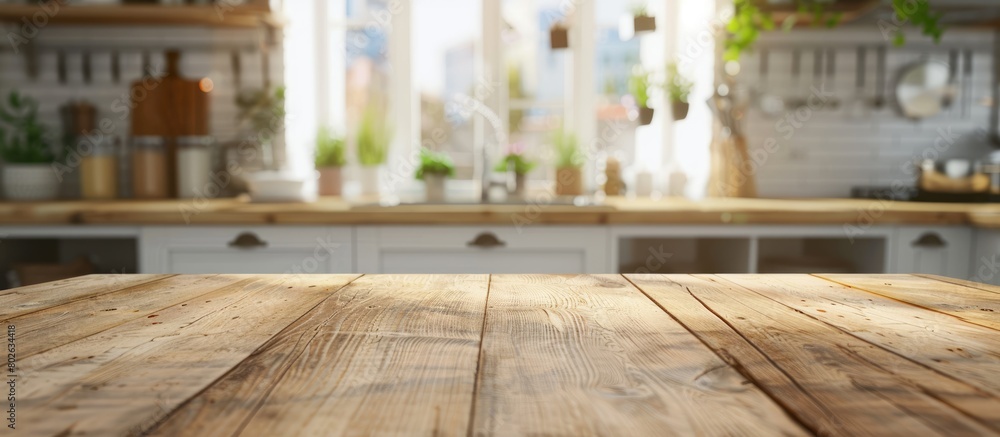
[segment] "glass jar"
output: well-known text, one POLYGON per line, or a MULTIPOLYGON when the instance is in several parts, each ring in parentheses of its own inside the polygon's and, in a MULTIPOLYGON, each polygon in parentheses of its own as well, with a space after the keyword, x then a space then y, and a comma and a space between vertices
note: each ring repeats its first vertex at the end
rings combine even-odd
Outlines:
POLYGON ((211 151, 212 138, 205 136, 186 136, 177 138, 177 198, 187 198, 210 197, 209 193, 218 193, 218 187, 210 187, 212 166, 211 151))
POLYGON ((137 136, 132 139, 132 187, 133 197, 139 199, 160 199, 169 197, 169 190, 167 172, 167 158, 164 138, 155 136, 137 136))
MULTIPOLYGON (((94 144, 90 144, 90 153, 84 154, 81 161, 81 193, 83 199, 114 199, 118 197, 118 162, 117 155, 112 138, 107 137, 94 144)), ((91 141, 86 138, 81 141, 91 141)), ((83 144, 79 149, 84 150, 83 144)))

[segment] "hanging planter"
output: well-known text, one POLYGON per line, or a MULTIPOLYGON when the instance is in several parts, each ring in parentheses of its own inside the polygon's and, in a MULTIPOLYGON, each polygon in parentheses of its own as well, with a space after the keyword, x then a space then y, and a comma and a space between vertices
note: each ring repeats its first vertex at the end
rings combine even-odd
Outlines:
POLYGON ((655 109, 643 106, 638 108, 639 114, 638 121, 641 126, 649 125, 652 121, 654 114, 654 110, 655 109))
POLYGON ((632 9, 633 20, 632 21, 633 34, 637 34, 643 32, 651 32, 656 30, 656 25, 655 18, 649 14, 647 8, 643 3, 632 9))
POLYGON ((693 82, 678 72, 677 63, 673 62, 668 65, 667 72, 667 92, 670 99, 673 119, 678 121, 686 118, 689 111, 689 99, 691 91, 693 88, 693 82))
POLYGON ((556 50, 569 48, 569 41, 568 28, 564 25, 560 23, 555 23, 550 29, 550 48, 556 50))
POLYGON ((678 101, 672 101, 671 105, 673 120, 678 121, 682 120, 686 118, 688 114, 690 106, 688 102, 678 101))

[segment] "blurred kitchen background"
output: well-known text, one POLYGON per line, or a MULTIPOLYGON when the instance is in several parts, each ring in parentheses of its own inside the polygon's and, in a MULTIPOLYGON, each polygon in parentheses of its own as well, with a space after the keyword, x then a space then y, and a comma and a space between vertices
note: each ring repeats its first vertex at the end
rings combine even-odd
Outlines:
MULTIPOLYGON (((36 202, 32 214, 77 200, 135 206, 144 202, 200 212, 218 198, 280 211, 304 203, 365 205, 521 204, 547 195, 547 203, 584 208, 606 206, 610 199, 662 202, 732 198, 794 199, 841 198, 985 205, 1000 199, 1000 108, 1000 5, 996 1, 784 0, 187 0, 51 0, 0 2, 0 16, 8 44, 0 45, 3 191, 10 214, 0 264, 34 263, 103 271, 176 271, 180 268, 141 268, 153 255, 141 255, 145 229, 70 227, 68 233, 26 227, 32 219, 20 202, 36 202), (110 249, 95 258, 92 247, 106 243, 110 249)), ((759 271, 761 238, 729 240, 706 230, 712 241, 679 241, 677 252, 740 252, 737 270, 759 271)), ((846 266, 847 271, 895 271, 900 251, 875 244, 876 264, 846 266)), ((617 254, 590 270, 621 271, 634 262, 614 243, 617 254)), ((823 233, 815 251, 801 240, 796 253, 843 251, 823 233)), ((957 244, 969 265, 977 235, 962 230, 957 244)), ((687 269, 728 270, 732 262, 690 262, 687 269)), ((363 265, 355 252, 345 264, 352 271, 363 265)), ((79 222, 86 214, 75 209, 68 220, 79 222)), ((348 240, 357 245, 359 234, 355 228, 348 240)), ((239 219, 215 223, 235 227, 239 219)), ((117 225, 142 225, 123 218, 117 225)), ((174 224, 161 217, 151 224, 174 224)))

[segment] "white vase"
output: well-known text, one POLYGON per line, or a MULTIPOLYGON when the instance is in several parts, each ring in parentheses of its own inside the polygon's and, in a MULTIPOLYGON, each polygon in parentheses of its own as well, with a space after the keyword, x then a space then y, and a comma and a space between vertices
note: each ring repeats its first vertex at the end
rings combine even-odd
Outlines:
POLYGON ((380 192, 380 180, 381 166, 362 166, 360 169, 359 180, 361 187, 361 195, 378 195, 380 192))
POLYGON ((446 176, 441 174, 424 174, 423 179, 425 184, 426 196, 426 202, 443 202, 445 199, 446 176))
POLYGON ((3 191, 6 199, 13 200, 48 200, 57 199, 59 192, 59 181, 55 171, 50 164, 8 164, 3 166, 3 191))

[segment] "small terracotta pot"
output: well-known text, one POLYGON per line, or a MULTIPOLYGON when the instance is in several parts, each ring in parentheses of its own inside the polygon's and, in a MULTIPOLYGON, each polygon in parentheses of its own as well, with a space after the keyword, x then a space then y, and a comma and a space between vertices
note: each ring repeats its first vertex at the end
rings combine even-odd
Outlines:
POLYGON ((564 27, 552 27, 550 30, 550 47, 553 49, 565 49, 569 47, 568 29, 564 27))
POLYGON ((639 107, 639 124, 644 126, 650 124, 653 118, 654 114, 654 109, 646 107, 639 107))
POLYGON ((655 18, 651 16, 633 16, 633 29, 635 33, 656 31, 656 23, 655 18))
POLYGON ((556 194, 560 196, 578 196, 583 194, 582 171, 580 168, 570 167, 556 169, 556 194))
POLYGON ((318 192, 320 196, 340 196, 342 193, 342 167, 322 167, 317 169, 319 173, 318 192))
POLYGON ((688 102, 674 101, 672 104, 672 115, 674 120, 682 120, 686 118, 688 114, 690 106, 688 102))

